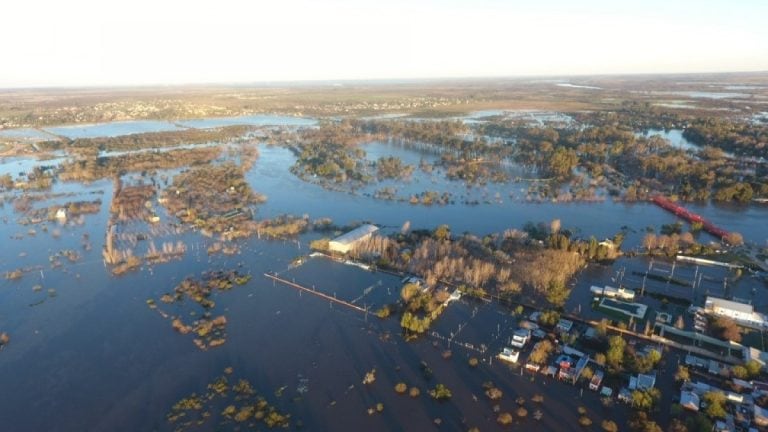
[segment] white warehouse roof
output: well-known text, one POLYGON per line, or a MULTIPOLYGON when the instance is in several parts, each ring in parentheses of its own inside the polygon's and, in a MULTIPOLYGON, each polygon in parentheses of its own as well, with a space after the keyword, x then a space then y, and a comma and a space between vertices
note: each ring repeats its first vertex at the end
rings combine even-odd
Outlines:
POLYGON ((380 229, 374 225, 369 224, 365 224, 332 240, 332 242, 344 245, 349 245, 370 234, 380 229))
POLYGON ((746 314, 752 314, 754 310, 753 306, 748 304, 733 301, 714 297, 707 297, 705 302, 705 306, 713 308, 716 307, 743 313, 746 314))

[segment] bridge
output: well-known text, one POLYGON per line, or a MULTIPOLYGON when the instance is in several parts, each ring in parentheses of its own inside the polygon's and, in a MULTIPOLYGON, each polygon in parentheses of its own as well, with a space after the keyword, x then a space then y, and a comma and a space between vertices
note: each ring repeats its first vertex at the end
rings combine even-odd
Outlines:
POLYGON ((690 223, 701 223, 703 230, 721 239, 724 239, 731 233, 715 225, 701 216, 688 210, 681 206, 660 195, 657 195, 651 199, 652 202, 663 209, 674 214, 690 223))

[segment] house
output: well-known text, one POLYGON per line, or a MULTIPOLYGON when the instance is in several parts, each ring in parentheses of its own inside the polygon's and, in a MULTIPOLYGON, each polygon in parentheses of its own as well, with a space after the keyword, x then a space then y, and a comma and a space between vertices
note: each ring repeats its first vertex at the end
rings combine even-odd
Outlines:
POLYGON ((695 393, 691 391, 687 391, 683 390, 680 396, 680 405, 684 408, 694 411, 699 411, 700 405, 700 400, 699 396, 695 393))
POLYGON ((582 357, 578 359, 578 361, 568 355, 561 354, 556 361, 560 368, 558 375, 558 379, 571 382, 573 384, 575 384, 589 361, 589 357, 582 357))
POLYGON ((637 385, 638 389, 645 390, 650 389, 655 387, 656 379, 656 374, 638 374, 637 379, 637 385))
POLYGON ((517 363, 519 358, 519 351, 514 350, 510 348, 503 348, 503 350, 498 356, 499 359, 512 363, 517 363))
POLYGON ((67 217, 67 214, 66 209, 62 208, 60 208, 56 211, 55 216, 55 218, 60 221, 66 221, 67 217))
POLYGON ((630 390, 647 390, 655 387, 656 378, 655 374, 639 374, 636 376, 630 376, 629 387, 630 390))
POLYGON ((519 328, 513 334, 512 338, 510 342, 511 345, 517 348, 523 348, 530 338, 530 330, 519 328))
POLYGON ((712 315, 729 318, 734 320, 739 324, 746 326, 760 329, 768 327, 768 320, 765 315, 754 311, 754 307, 752 305, 710 296, 706 298, 704 311, 712 315))
POLYGON ((347 253, 355 246, 371 237, 374 232, 378 231, 379 228, 374 225, 365 224, 330 241, 329 244, 329 250, 333 252, 347 253))
POLYGON ((558 323, 557 324, 556 329, 561 332, 566 333, 570 332, 573 326, 573 321, 568 320, 564 319, 560 319, 558 323))

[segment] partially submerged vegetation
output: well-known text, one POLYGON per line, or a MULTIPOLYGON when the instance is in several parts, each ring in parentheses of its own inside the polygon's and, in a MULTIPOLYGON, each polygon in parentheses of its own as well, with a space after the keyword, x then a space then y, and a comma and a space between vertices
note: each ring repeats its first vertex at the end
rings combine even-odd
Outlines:
POLYGON ((65 150, 72 153, 91 153, 95 150, 102 151, 129 151, 141 149, 150 149, 199 144, 219 143, 229 139, 239 138, 246 134, 251 128, 247 126, 230 126, 214 129, 186 129, 174 131, 141 133, 108 137, 85 138, 67 139, 63 141, 48 141, 38 145, 43 150, 65 150))
POLYGON ((203 425, 213 423, 217 429, 224 428, 244 428, 253 429, 262 426, 269 428, 288 428, 291 424, 291 416, 283 412, 269 402, 264 395, 259 394, 251 383, 247 380, 242 378, 236 379, 232 376, 234 372, 231 368, 226 368, 225 373, 208 384, 205 393, 193 393, 175 403, 167 414, 167 420, 173 427, 175 432, 182 432, 187 430, 196 429, 203 425))
MULTIPOLYGON (((186 299, 195 303, 200 307, 194 313, 200 317, 186 324, 184 316, 180 314, 173 316, 158 309, 163 316, 171 320, 171 326, 178 332, 184 335, 192 333, 195 337, 193 341, 197 347, 204 350, 222 345, 226 342, 226 330, 227 318, 223 315, 214 317, 213 314, 216 304, 212 297, 215 292, 227 291, 238 285, 244 285, 251 279, 251 275, 243 275, 235 271, 218 271, 204 273, 200 279, 187 278, 174 288, 174 292, 165 294, 158 299, 161 303, 171 306, 175 305, 182 306, 186 299)), ((151 309, 157 309, 158 305, 154 299, 150 299, 147 303, 151 309)))
POLYGON ((162 152, 149 152, 128 154, 117 157, 100 157, 96 155, 61 163, 57 176, 63 181, 80 181, 89 182, 112 177, 127 172, 137 172, 186 167, 209 163, 220 155, 220 149, 215 147, 202 147, 204 148, 178 149, 162 152))
MULTIPOLYGON (((568 281, 587 261, 579 252, 561 248, 548 248, 533 242, 525 233, 514 231, 479 238, 468 234, 453 239, 447 226, 442 226, 432 232, 416 231, 391 237, 374 236, 356 248, 354 254, 360 257, 376 257, 377 265, 421 276, 429 288, 441 285, 460 288, 470 294, 485 297, 489 295, 505 297, 523 296, 534 301, 541 299, 556 306, 562 306, 569 295, 568 281)), ((422 301, 422 296, 412 296, 420 300, 418 304, 431 314, 429 301, 422 301)), ((407 320, 417 329, 426 328, 419 321, 407 320)))
POLYGON ((265 202, 266 197, 253 191, 245 179, 242 168, 232 163, 209 165, 186 171, 174 177, 172 185, 163 192, 163 202, 169 212, 186 223, 192 224, 202 230, 214 233, 221 233, 233 226, 246 225, 252 220, 252 206, 265 202))

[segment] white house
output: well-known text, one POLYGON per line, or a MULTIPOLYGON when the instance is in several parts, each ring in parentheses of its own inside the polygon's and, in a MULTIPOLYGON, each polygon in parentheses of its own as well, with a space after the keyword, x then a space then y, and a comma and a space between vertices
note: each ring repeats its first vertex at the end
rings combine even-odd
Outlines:
POLYGON ((356 245, 365 240, 371 237, 374 232, 378 231, 379 228, 373 225, 365 224, 330 241, 329 244, 329 250, 334 252, 347 253, 356 245))
POLYGON ((503 348, 503 351, 498 355, 499 359, 512 363, 517 363, 519 358, 519 352, 509 348, 503 348))
POLYGON ((530 337, 530 330, 521 328, 516 330, 513 334, 511 342, 510 342, 512 346, 519 348, 523 348, 528 341, 530 337))

